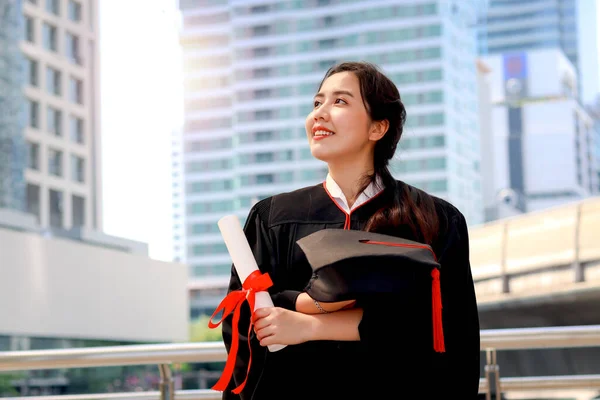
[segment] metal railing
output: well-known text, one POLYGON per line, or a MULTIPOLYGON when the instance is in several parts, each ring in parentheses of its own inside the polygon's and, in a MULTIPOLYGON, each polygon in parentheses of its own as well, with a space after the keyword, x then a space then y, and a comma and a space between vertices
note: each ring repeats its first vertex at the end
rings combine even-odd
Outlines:
MULTIPOLYGON (((29 351, 0 352, 0 371, 20 371, 67 368, 99 367, 133 365, 158 365, 161 378, 159 391, 97 394, 89 395, 31 396, 26 398, 32 400, 77 400, 150 399, 172 400, 176 399, 221 399, 221 393, 210 390, 187 390, 175 391, 170 365, 176 363, 222 362, 227 357, 224 345, 220 342, 203 343, 137 345, 85 348, 29 351)), ((487 361, 485 374, 480 383, 480 393, 485 393, 489 400, 493 394, 517 390, 590 389, 600 389, 600 375, 583 375, 521 378, 517 377, 500 377, 496 356, 497 351, 527 349, 539 349, 589 347, 600 347, 600 325, 587 326, 555 327, 488 330, 481 330, 481 350, 486 353, 487 361)))

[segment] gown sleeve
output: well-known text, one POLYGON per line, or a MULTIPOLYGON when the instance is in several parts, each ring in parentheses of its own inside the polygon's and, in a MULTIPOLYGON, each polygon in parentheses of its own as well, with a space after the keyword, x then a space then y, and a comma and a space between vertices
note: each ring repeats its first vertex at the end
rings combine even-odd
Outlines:
MULTIPOLYGON (((379 369, 392 358, 399 366, 410 363, 411 367, 401 377, 417 386, 417 382, 429 382, 420 386, 425 389, 427 395, 457 398, 468 400, 477 399, 480 379, 480 327, 474 286, 469 259, 469 242, 466 222, 461 213, 451 218, 448 232, 441 245, 440 257, 441 271, 440 277, 442 297, 445 353, 433 353, 431 341, 423 342, 423 333, 414 326, 428 324, 423 315, 431 318, 430 310, 415 303, 411 293, 400 294, 363 303, 363 318, 359 325, 360 340, 373 363, 380 365, 379 369), (400 325, 400 329, 393 329, 390 322, 400 325)), ((391 373, 388 379, 399 379, 391 373)))
POLYGON ((442 365, 445 384, 452 396, 463 399, 476 399, 479 391, 480 371, 480 325, 474 283, 471 270, 469 254, 469 241, 467 225, 463 215, 457 214, 454 225, 456 234, 447 243, 447 249, 440 260, 441 264, 441 272, 440 276, 442 293, 444 330, 446 345, 446 358, 442 365))
MULTIPOLYGON (((244 302, 241 308, 240 318, 238 327, 239 337, 239 344, 233 376, 227 388, 223 393, 222 399, 233 400, 242 400, 250 398, 260 375, 264 361, 266 349, 260 345, 252 329, 250 338, 252 349, 252 363, 245 388, 239 395, 233 394, 232 390, 241 383, 246 377, 249 358, 250 354, 248 348, 248 328, 251 316, 250 309, 247 302, 244 302)), ((261 272, 268 272, 273 279, 272 270, 277 267, 274 250, 269 235, 267 226, 264 220, 264 210, 270 200, 266 199, 256 204, 250 211, 244 227, 244 232, 261 272)), ((275 306, 295 310, 295 303, 300 291, 284 290, 279 290, 275 281, 273 286, 269 290, 275 306)), ((228 354, 232 344, 232 325, 233 315, 231 314, 222 321, 222 337, 228 354)), ((233 266, 227 293, 241 289, 242 284, 233 266)))

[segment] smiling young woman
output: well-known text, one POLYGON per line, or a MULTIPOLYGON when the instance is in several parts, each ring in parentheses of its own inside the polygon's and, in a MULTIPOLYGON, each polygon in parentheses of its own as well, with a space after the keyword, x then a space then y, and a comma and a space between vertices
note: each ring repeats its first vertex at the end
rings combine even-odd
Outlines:
MULTIPOLYGON (((275 307, 256 310, 253 314, 245 306, 239 325, 239 343, 232 343, 233 321, 230 316, 223 321, 223 338, 228 351, 236 344, 238 358, 230 386, 223 394, 223 399, 306 399, 403 398, 403 393, 416 391, 418 398, 477 398, 479 382, 479 323, 473 282, 470 269, 467 225, 461 212, 446 201, 432 196, 393 177, 388 167, 402 135, 406 112, 397 88, 375 65, 362 62, 348 62, 332 67, 326 74, 314 98, 314 107, 306 120, 306 131, 312 156, 327 163, 329 171, 325 183, 274 196, 260 201, 251 210, 244 229, 261 271, 269 274, 274 282, 270 290, 275 307), (431 304, 421 304, 411 290, 336 303, 315 302, 305 291, 312 275, 311 267, 296 241, 321 230, 333 228, 377 232, 430 245, 440 266, 440 274, 445 352, 435 352, 431 345, 431 304), (264 347, 273 344, 286 344, 286 349, 271 353, 264 347), (249 338, 245 334, 251 317, 255 324, 249 338), (233 394, 232 389, 244 384, 241 394, 233 394), (249 340, 252 351, 250 363, 249 340)), ((229 291, 240 290, 241 284, 233 268, 229 291)))

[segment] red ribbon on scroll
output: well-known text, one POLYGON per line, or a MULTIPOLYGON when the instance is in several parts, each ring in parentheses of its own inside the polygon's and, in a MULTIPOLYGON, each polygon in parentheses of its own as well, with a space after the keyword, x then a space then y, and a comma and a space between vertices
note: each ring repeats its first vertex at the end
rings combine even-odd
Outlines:
MULTIPOLYGON (((227 358, 225 367, 219 380, 211 389, 221 391, 225 390, 232 377, 239 344, 239 333, 238 326, 240 315, 241 307, 244 301, 248 301, 252 314, 254 312, 256 292, 266 291, 273 283, 268 273, 262 273, 257 269, 246 278, 242 285, 242 289, 235 291, 231 291, 221 302, 211 317, 208 323, 209 328, 213 329, 219 326, 226 317, 233 312, 232 330, 233 328, 231 347, 227 358), (215 324, 212 319, 222 310, 224 310, 221 319, 215 324)), ((250 339, 253 326, 253 319, 251 318, 248 329, 248 345, 250 353, 246 377, 242 383, 233 390, 233 393, 238 394, 243 390, 247 380, 247 375, 250 369, 252 359, 250 339)))

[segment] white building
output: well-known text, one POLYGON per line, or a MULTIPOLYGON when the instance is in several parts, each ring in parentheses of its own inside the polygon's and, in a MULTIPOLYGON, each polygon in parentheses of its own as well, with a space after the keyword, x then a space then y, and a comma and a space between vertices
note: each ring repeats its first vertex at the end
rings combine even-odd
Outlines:
POLYGON ((596 99, 595 103, 588 106, 588 111, 594 120, 595 136, 595 146, 596 164, 598 168, 597 175, 598 173, 598 178, 599 186, 598 190, 600 191, 600 93, 596 99))
POLYGON ((598 56, 600 50, 598 40, 598 8, 600 3, 596 0, 488 0, 487 17, 482 22, 483 27, 480 43, 481 55, 550 48, 560 48, 576 68, 580 79, 580 96, 585 105, 593 102, 600 91, 600 68, 598 56))
POLYGON ((581 199, 598 192, 597 169, 594 150, 595 140, 593 121, 578 99, 578 77, 574 66, 559 49, 536 50, 483 57, 482 61, 488 70, 486 79, 489 86, 481 90, 482 102, 489 101, 488 108, 481 107, 490 114, 490 123, 482 132, 482 166, 484 189, 484 199, 487 220, 505 217, 511 214, 538 210, 581 199))
POLYGON ((147 244, 107 235, 102 232, 101 153, 98 34, 98 3, 94 0, 0 0, 0 49, 1 105, 24 105, 24 119, 17 112, 0 112, 0 138, 3 146, 10 145, 10 152, 3 151, 0 161, 0 177, 2 184, 0 207, 0 263, 3 275, 0 300, 7 305, 0 314, 0 344, 29 336, 52 338, 77 338, 93 340, 154 341, 186 340, 187 336, 187 272, 181 264, 160 262, 149 259, 147 244), (173 323, 152 329, 138 329, 135 315, 156 314, 147 321, 165 318, 173 323), (153 303, 160 297, 155 294, 169 293, 163 307, 153 303))
MULTIPOLYGON (((189 340, 189 295, 186 285, 188 280, 187 269, 184 265, 149 259, 146 254, 132 254, 122 250, 90 241, 80 242, 62 238, 41 236, 38 232, 31 232, 0 226, 0 259, 2 275, 0 284, 0 352, 121 345, 151 343, 185 342, 189 340)), ((77 369, 50 371, 30 371, 9 382, 23 395, 44 395, 64 393, 65 389, 73 390, 72 384, 85 391, 102 384, 105 391, 115 380, 124 378, 121 369, 109 367, 100 375, 81 373, 86 379, 78 378, 77 369)))
POLYGON ((175 188, 180 195, 175 203, 175 256, 190 265, 190 275, 198 277, 217 275, 227 278, 232 264, 215 222, 225 214, 236 213, 243 219, 254 201, 278 193, 321 182, 326 176, 326 165, 310 156, 303 122, 312 107, 312 99, 327 68, 339 61, 365 60, 377 63, 398 85, 408 112, 408 120, 399 152, 392 166, 395 176, 453 202, 466 216, 471 224, 483 221, 479 171, 479 139, 475 61, 477 49, 472 25, 481 2, 350 0, 285 1, 273 0, 250 1, 232 0, 212 1, 180 0, 183 22, 181 41, 184 57, 185 89, 185 126, 180 137, 175 139, 175 163, 184 176, 175 188))
MULTIPOLYGON (((187 341, 189 337, 189 304, 187 286, 187 269, 183 264, 160 262, 149 258, 147 244, 106 235, 102 231, 102 213, 99 106, 98 17, 97 0, 0 0, 0 164, 0 352, 140 343, 187 341)), ((28 371, 19 382, 11 381, 25 395, 58 393, 71 384, 72 371, 28 371)), ((105 384, 113 384, 114 369, 101 377, 105 384)), ((77 381, 77 385, 96 384, 92 377, 77 381)))
POLYGON ((24 32, 21 49, 25 59, 26 71, 24 92, 27 112, 25 133, 28 149, 28 163, 25 175, 26 187, 26 211, 36 216, 40 225, 55 231, 65 229, 78 228, 102 230, 100 142, 100 120, 98 34, 98 10, 96 0, 29 0, 23 2, 24 32))

